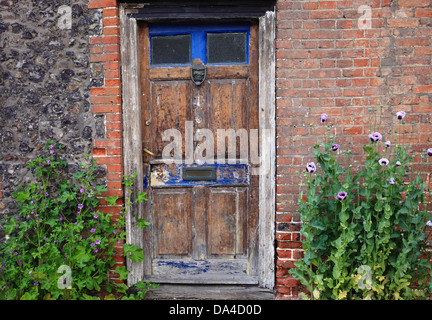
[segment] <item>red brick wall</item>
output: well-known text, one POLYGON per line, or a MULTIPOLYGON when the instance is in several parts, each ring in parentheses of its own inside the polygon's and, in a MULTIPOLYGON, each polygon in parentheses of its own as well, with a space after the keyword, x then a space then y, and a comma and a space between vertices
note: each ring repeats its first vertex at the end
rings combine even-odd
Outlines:
MULTIPOLYGON (((367 142, 369 133, 368 108, 383 105, 384 116, 382 133, 384 137, 389 137, 396 127, 395 113, 401 109, 407 112, 406 122, 415 121, 412 152, 418 152, 432 145, 431 113, 432 109, 432 68, 431 64, 432 46, 432 0, 380 0, 286 1, 278 0, 277 5, 276 57, 277 157, 277 231, 276 290, 280 299, 297 299, 299 291, 299 282, 289 275, 288 271, 301 256, 300 217, 296 212, 299 180, 295 171, 302 172, 306 163, 312 160, 312 147, 314 140, 309 123, 318 124, 321 113, 327 113, 338 143, 352 149, 353 155, 359 163, 362 159, 362 144, 367 142), (359 21, 364 13, 357 11, 362 4, 369 7, 371 15, 371 28, 359 28, 359 21)), ((119 20, 116 0, 89 0, 89 8, 99 9, 103 14, 103 34, 90 38, 92 63, 104 72, 104 86, 91 89, 91 101, 93 113, 105 116, 106 137, 94 141, 93 155, 100 164, 105 164, 108 172, 108 195, 122 195, 121 183, 122 165, 120 65, 119 58, 119 20)), ((111 210, 118 215, 121 206, 111 210)), ((110 208, 101 206, 106 212, 110 208)), ((317 134, 323 133, 318 129, 317 134)))
MULTIPOLYGON (((103 86, 91 88, 91 100, 92 112, 96 115, 103 116, 105 125, 105 137, 93 141, 93 157, 97 159, 97 163, 106 166, 107 174, 107 184, 108 190, 103 196, 112 196, 116 195, 120 198, 117 202, 118 206, 114 207, 106 205, 103 200, 101 202, 100 211, 113 214, 113 220, 119 215, 121 208, 123 193, 121 181, 122 181, 122 131, 120 69, 120 48, 119 25, 119 12, 116 0, 90 0, 87 7, 100 10, 103 16, 102 21, 102 25, 103 29, 102 34, 89 38, 92 68, 103 71, 104 82, 103 86)), ((118 253, 116 260, 118 265, 122 265, 124 261, 122 254, 122 249, 123 243, 119 243, 116 248, 118 253)), ((114 272, 111 276, 115 277, 114 272)))
MULTIPOLYGON (((312 146, 314 142, 313 133, 309 125, 313 123, 318 126, 320 114, 327 113, 332 126, 331 133, 336 136, 337 142, 346 149, 351 149, 357 162, 363 159, 362 144, 368 142, 369 126, 368 107, 379 108, 383 105, 383 125, 381 132, 385 138, 393 141, 392 133, 397 129, 395 115, 397 111, 404 110, 408 114, 405 120, 409 123, 415 120, 412 151, 417 153, 432 146, 432 127, 431 122, 432 102, 432 68, 431 64, 432 46, 432 4, 430 0, 336 0, 332 1, 278 1, 277 8, 276 72, 277 76, 277 249, 277 272, 276 287, 279 298, 294 299, 298 297, 298 282, 288 274, 289 269, 294 267, 294 261, 301 257, 300 218, 296 212, 299 180, 295 171, 302 172, 307 162, 313 160, 312 146), (363 13, 357 11, 362 4, 370 7, 372 28, 362 29, 357 24, 363 13)), ((406 129, 411 132, 411 124, 406 129)), ((321 134, 322 130, 318 129, 316 133, 321 134)))

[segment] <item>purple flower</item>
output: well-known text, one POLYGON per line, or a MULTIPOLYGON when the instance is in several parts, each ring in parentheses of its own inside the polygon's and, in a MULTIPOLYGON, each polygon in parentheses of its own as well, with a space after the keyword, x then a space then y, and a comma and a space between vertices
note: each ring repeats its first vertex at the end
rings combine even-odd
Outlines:
POLYGON ((98 218, 98 214, 94 214, 93 216, 96 220, 98 218))
POLYGON ((95 247, 95 243, 93 243, 89 244, 93 247, 95 247))
POLYGON ((431 227, 432 225, 431 219, 430 221, 429 219, 426 223, 427 226, 431 227))
POLYGON ((385 144, 386 147, 390 147, 391 146, 391 142, 390 141, 386 141, 385 144))
POLYGON ((383 158, 378 161, 381 166, 387 166, 389 164, 389 160, 385 158, 383 158))
POLYGON ((82 187, 80 190, 80 193, 83 193, 84 191, 84 189, 82 187))
POLYGON ((432 156, 432 148, 430 148, 427 150, 427 154, 430 156, 432 156))
POLYGON ((89 231, 92 233, 94 233, 96 231, 95 228, 93 228, 89 231))
POLYGON ((38 282, 36 282, 35 281, 34 286, 38 286, 38 282))
POLYGON ((372 142, 374 142, 378 141, 382 139, 382 135, 378 132, 374 132, 371 134, 369 134, 369 137, 372 142))
POLYGON ((306 168, 307 172, 312 173, 316 171, 316 167, 314 163, 315 162, 309 162, 311 163, 307 163, 306 168))
POLYGON ((396 166, 401 166, 401 162, 400 161, 396 161, 396 166))
POLYGON ((54 147, 55 146, 51 145, 50 144, 49 149, 53 149, 54 147))
POLYGON ((396 113, 397 119, 401 120, 402 119, 406 116, 406 113, 404 111, 400 111, 396 113))
POLYGON ((322 123, 326 122, 328 117, 326 113, 324 113, 322 114, 320 120, 321 118, 321 123, 322 123))
POLYGON ((338 199, 336 200, 342 201, 346 198, 347 194, 347 192, 342 191, 338 193, 336 197, 338 199))
POLYGON ((97 247, 95 250, 94 248, 94 252, 97 253, 98 251, 97 247))
POLYGON ((102 243, 101 242, 100 239, 96 239, 95 243, 98 244, 102 243))
POLYGON ((84 207, 83 204, 78 204, 78 209, 82 209, 84 207))
POLYGON ((392 176, 389 180, 389 184, 393 185, 394 183, 395 185, 395 180, 392 176))
POLYGON ((47 162, 48 166, 50 164, 50 160, 48 158, 47 162))
POLYGON ((338 144, 333 144, 331 148, 332 152, 333 151, 339 150, 337 149, 341 146, 338 144))
POLYGON ((60 221, 64 220, 63 219, 62 215, 61 217, 60 215, 60 221))

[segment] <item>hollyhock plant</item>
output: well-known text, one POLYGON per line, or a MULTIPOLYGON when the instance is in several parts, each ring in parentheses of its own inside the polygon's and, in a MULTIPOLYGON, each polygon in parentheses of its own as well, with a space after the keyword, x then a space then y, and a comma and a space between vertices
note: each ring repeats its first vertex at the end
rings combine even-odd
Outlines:
POLYGON ((302 223, 300 233, 303 238, 302 245, 303 255, 288 272, 307 289, 300 295, 305 299, 321 299, 325 300, 354 299, 380 300, 401 299, 428 299, 432 293, 432 267, 430 263, 432 254, 431 245, 426 241, 430 236, 432 224, 429 212, 430 207, 426 193, 430 192, 422 178, 429 165, 429 158, 420 157, 427 165, 413 166, 414 156, 409 155, 403 137, 404 131, 397 130, 397 138, 390 149, 388 142, 383 149, 377 142, 382 139, 375 123, 370 125, 370 143, 362 147, 365 152, 364 163, 357 163, 355 168, 351 165, 354 161, 350 152, 341 152, 336 158, 333 154, 335 144, 331 135, 327 135, 323 141, 314 145, 315 162, 320 168, 319 174, 311 175, 304 173, 300 178, 305 180, 299 186, 298 209, 302 223))

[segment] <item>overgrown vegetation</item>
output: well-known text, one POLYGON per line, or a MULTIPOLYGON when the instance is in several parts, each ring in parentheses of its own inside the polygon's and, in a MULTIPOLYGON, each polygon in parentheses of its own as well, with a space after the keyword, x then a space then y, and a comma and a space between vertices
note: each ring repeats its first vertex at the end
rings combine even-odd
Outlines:
MULTIPOLYGON (((115 265, 116 247, 123 247, 123 254, 133 261, 138 262, 144 259, 143 250, 137 246, 125 243, 125 221, 131 201, 140 202, 147 200, 144 193, 139 193, 137 198, 133 200, 127 192, 123 209, 119 214, 102 213, 97 209, 103 192, 107 191, 104 186, 94 185, 95 161, 85 154, 85 163, 80 165, 80 170, 71 177, 64 173, 68 165, 57 153, 62 147, 49 140, 45 146, 45 153, 30 162, 28 166, 33 172, 36 182, 30 184, 26 187, 20 186, 14 195, 19 207, 18 216, 8 218, 3 226, 8 239, 5 244, 0 245, 0 299, 25 299, 29 300, 48 299, 141 299, 149 287, 157 287, 149 282, 136 283, 136 288, 140 290, 135 294, 129 294, 126 284, 109 280, 108 273, 115 265)), ((115 268, 119 280, 126 280, 128 272, 125 266, 115 268)), ((123 177, 123 183, 128 189, 132 188, 136 175, 123 177)), ((117 205, 118 195, 103 198, 110 205, 117 205)), ((145 220, 139 219, 138 224, 141 228, 149 226, 145 220)))
MULTIPOLYGON (((399 124, 394 145, 389 141, 383 142, 382 136, 379 132, 378 121, 370 108, 370 143, 363 148, 367 155, 364 167, 354 174, 350 158, 350 151, 341 151, 341 147, 329 133, 330 127, 326 131, 326 141, 314 146, 314 154, 317 165, 313 162, 309 163, 304 171, 307 188, 304 200, 302 193, 299 199, 299 210, 302 220, 301 234, 304 238, 303 242, 304 258, 295 263, 296 267, 290 271, 308 290, 308 294, 303 293, 303 298, 320 299, 426 299, 432 291, 430 276, 431 266, 430 260, 431 256, 430 247, 427 242, 432 224, 427 209, 427 196, 430 200, 430 178, 428 187, 420 176, 422 172, 429 172, 429 158, 432 154, 432 148, 424 151, 420 165, 416 170, 413 165, 414 157, 407 154, 407 147, 400 126, 405 126, 405 112, 397 112, 399 124)), ((324 126, 328 116, 322 114, 321 121, 324 126)))

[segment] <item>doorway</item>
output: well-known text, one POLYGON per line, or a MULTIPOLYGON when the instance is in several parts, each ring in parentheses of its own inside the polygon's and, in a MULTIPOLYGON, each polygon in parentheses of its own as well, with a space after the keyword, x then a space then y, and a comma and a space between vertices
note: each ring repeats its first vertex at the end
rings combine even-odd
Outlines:
POLYGON ((256 19, 218 23, 188 22, 173 24, 157 23, 134 17, 131 5, 123 5, 120 11, 121 25, 122 80, 124 135, 124 158, 125 174, 138 172, 140 188, 149 192, 151 199, 142 206, 131 207, 131 217, 145 217, 153 226, 147 230, 140 230, 130 221, 127 226, 127 241, 145 248, 146 261, 139 263, 128 261, 128 285, 147 278, 159 283, 245 285, 273 289, 274 279, 275 168, 274 55, 274 12, 269 12, 256 19), (242 158, 241 139, 236 139, 230 153, 230 142, 226 138, 224 163, 218 162, 218 129, 235 131, 239 135, 243 128, 247 134, 247 148, 252 151, 250 130, 257 131, 260 163, 251 163, 250 151, 247 159, 242 158), (212 149, 208 143, 204 152, 202 146, 208 137, 204 128, 214 135, 213 164, 208 154, 212 149), (171 129, 177 130, 182 138, 181 145, 172 137, 162 142, 162 135, 171 129), (199 76, 195 80, 193 74, 195 69, 205 75, 201 81, 199 76), (174 54, 164 55, 170 46, 174 48, 174 54), (202 155, 207 161, 196 161, 196 155, 202 155), (228 45, 236 50, 224 50, 228 45), (192 151, 192 162, 188 162, 192 151))

